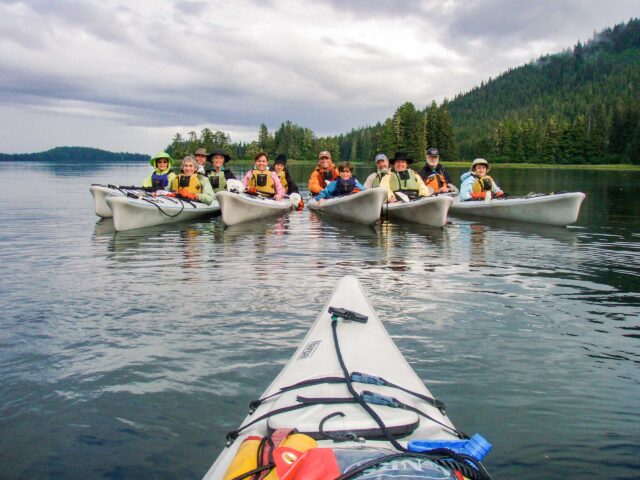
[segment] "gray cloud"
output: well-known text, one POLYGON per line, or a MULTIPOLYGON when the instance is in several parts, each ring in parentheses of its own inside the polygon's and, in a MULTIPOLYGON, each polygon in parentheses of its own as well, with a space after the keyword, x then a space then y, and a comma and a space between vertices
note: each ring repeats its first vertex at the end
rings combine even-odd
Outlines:
MULTIPOLYGON (((382 120, 408 99, 420 107, 469 89, 488 77, 591 36, 592 31, 625 20, 636 7, 625 0, 615 1, 602 8, 595 0, 555 2, 544 0, 530 4, 504 0, 399 2, 385 1, 311 1, 305 4, 292 0, 274 0, 268 3, 239 0, 232 5, 221 2, 144 0, 131 4, 124 0, 51 2, 42 0, 22 1, 0 0, 0 112, 21 110, 20 116, 0 116, 5 135, 0 139, 0 151, 28 151, 53 145, 33 145, 26 118, 39 125, 47 121, 67 123, 87 130, 81 136, 90 139, 99 124, 109 135, 95 135, 96 146, 118 150, 156 151, 158 139, 173 129, 222 128, 244 135, 233 140, 252 140, 261 121, 273 128, 289 119, 324 135, 338 133, 382 120), (131 127, 139 133, 130 145, 119 145, 131 127)), ((54 129, 38 138, 50 143, 54 131, 67 138, 63 129, 54 129)))

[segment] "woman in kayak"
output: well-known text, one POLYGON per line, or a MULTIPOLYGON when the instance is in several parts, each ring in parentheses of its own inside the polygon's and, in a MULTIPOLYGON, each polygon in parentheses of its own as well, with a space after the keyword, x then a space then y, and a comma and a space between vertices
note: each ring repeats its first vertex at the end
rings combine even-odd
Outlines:
POLYGON ((221 150, 214 150, 210 155, 211 157, 212 169, 207 172, 208 179, 214 192, 217 192, 222 190, 226 190, 226 184, 227 180, 236 178, 232 171, 226 167, 226 163, 230 161, 230 156, 221 150))
POLYGON ((171 184, 171 190, 176 194, 187 199, 196 201, 210 205, 214 197, 214 193, 208 180, 202 175, 197 173, 198 168, 198 164, 192 156, 187 156, 182 160, 181 171, 182 173, 174 178, 171 184))
POLYGON ((248 194, 259 194, 268 197, 273 197, 277 200, 282 200, 285 195, 285 191, 276 173, 268 169, 268 155, 263 152, 259 152, 255 158, 254 168, 248 171, 242 180, 248 194))
POLYGON ((299 189, 297 185, 291 176, 286 166, 287 159, 285 155, 279 154, 274 161, 273 170, 278 176, 282 185, 285 190, 287 195, 291 195, 293 193, 299 193, 299 189))
POLYGON ((353 194, 366 189, 353 175, 353 166, 348 162, 343 162, 338 166, 339 177, 324 188, 315 198, 319 204, 325 199, 353 194))
POLYGON ((318 195, 327 185, 338 177, 339 173, 331 159, 331 153, 328 151, 321 151, 319 154, 319 158, 317 166, 312 173, 309 180, 309 190, 314 195, 318 195))
POLYGON ((390 203, 394 203, 398 201, 398 197, 404 201, 412 200, 417 198, 430 196, 432 192, 424 183, 421 177, 414 171, 407 166, 414 162, 405 152, 396 152, 393 159, 393 171, 382 179, 380 186, 388 189, 387 199, 390 203))
POLYGON ((461 177, 462 184, 460 190, 460 197, 462 201, 485 199, 488 191, 496 197, 502 197, 504 193, 491 177, 487 174, 490 169, 489 162, 482 158, 477 158, 472 163, 470 171, 463 173, 461 177))
POLYGON ((154 168, 154 172, 143 181, 142 187, 146 189, 150 189, 154 191, 161 190, 167 190, 176 175, 170 170, 173 164, 173 160, 170 155, 165 152, 160 152, 150 159, 149 163, 154 168))

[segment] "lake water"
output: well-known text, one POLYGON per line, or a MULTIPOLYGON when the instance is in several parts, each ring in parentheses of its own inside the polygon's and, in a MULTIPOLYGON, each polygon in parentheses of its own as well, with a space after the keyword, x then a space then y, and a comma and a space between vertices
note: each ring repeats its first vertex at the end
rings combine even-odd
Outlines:
MULTIPOLYGON (((220 218, 114 234, 111 222, 97 221, 88 188, 91 183, 137 184, 148 173, 149 165, 61 165, 0 163, 4 186, 0 193, 1 300, 0 367, 0 479, 104 478, 200 479, 223 447, 225 431, 235 428, 245 415, 248 402, 258 396, 286 362, 328 298, 338 278, 349 273, 358 277, 398 346, 435 395, 447 403, 449 417, 462 431, 482 433, 495 447, 484 463, 495 478, 544 479, 586 478, 629 479, 640 478, 640 173, 499 169, 492 172, 504 190, 516 195, 535 191, 581 190, 588 193, 578 223, 569 229, 512 223, 477 223, 453 218, 443 230, 383 222, 373 229, 326 222, 305 210, 266 223, 224 228, 220 218)), ((293 174, 300 180, 308 177, 308 168, 296 167, 293 174)))

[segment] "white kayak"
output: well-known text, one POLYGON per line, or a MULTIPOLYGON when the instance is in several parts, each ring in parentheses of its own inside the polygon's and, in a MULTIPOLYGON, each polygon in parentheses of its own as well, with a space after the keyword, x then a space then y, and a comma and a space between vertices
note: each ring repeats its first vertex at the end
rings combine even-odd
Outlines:
POLYGON ((112 218, 112 213, 111 209, 107 203, 105 198, 112 196, 125 196, 129 193, 137 195, 140 194, 144 194, 144 191, 136 187, 131 186, 102 185, 100 184, 93 184, 89 187, 94 200, 94 208, 96 215, 97 215, 103 218, 112 218))
POLYGON ((460 201, 459 197, 455 198, 450 210, 451 215, 486 217, 550 225, 565 226, 576 222, 585 194, 581 192, 573 192, 571 193, 545 194, 536 194, 523 197, 492 198, 488 201, 460 201))
POLYGON ((437 227, 441 227, 445 225, 447 221, 447 214, 453 202, 453 197, 444 195, 424 197, 407 202, 386 203, 382 213, 393 219, 400 219, 415 223, 437 227))
MULTIPOLYGON (((338 478, 345 470, 378 457, 379 476, 372 475, 377 466, 370 466, 369 476, 356 478, 451 479, 458 478, 431 449, 443 446, 464 454, 473 446, 476 450, 472 454, 478 462, 492 447, 479 435, 474 435, 471 440, 460 440, 464 435, 457 431, 444 412, 444 405, 435 399, 405 359, 386 331, 356 278, 348 275, 340 280, 332 295, 291 359, 259 399, 251 402, 249 414, 237 429, 227 434, 227 445, 203 478, 210 480, 255 477, 242 475, 261 466, 255 451, 260 439, 270 436, 275 448, 271 453, 278 477, 294 480, 338 478), (293 428, 299 435, 285 435, 293 428), (390 474, 397 469, 399 475, 390 474)), ((482 466, 470 460, 476 466, 455 464, 464 471, 465 467, 479 475, 474 478, 490 478, 482 466)), ((447 458, 454 456, 450 450, 441 454, 447 458)))
POLYGON ((279 200, 233 191, 221 191, 216 193, 216 199, 219 203, 223 222, 228 226, 283 214, 293 208, 293 201, 287 198, 279 200))
POLYGON ((379 219, 383 205, 387 197, 387 189, 376 187, 349 195, 326 199, 319 203, 313 198, 308 201, 308 208, 317 213, 342 219, 348 221, 366 225, 370 225, 374 223, 379 219))
POLYGON ((112 211, 115 230, 120 231, 192 220, 201 217, 217 214, 221 210, 215 198, 211 205, 184 199, 173 197, 159 196, 155 197, 145 193, 137 196, 132 194, 124 196, 107 196, 106 201, 112 211))

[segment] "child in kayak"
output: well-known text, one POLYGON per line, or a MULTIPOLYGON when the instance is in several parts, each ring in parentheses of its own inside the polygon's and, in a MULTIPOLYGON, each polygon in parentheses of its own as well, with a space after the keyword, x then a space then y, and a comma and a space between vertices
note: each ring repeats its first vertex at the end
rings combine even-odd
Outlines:
POLYGON ((339 177, 328 185, 314 198, 320 203, 325 199, 347 195, 366 190, 365 188, 353 175, 353 167, 350 163, 345 161, 338 166, 339 177))
POLYGON ((174 162, 170 155, 165 152, 160 152, 150 159, 149 163, 154 168, 154 172, 145 179, 142 184, 143 188, 155 191, 160 190, 167 190, 176 175, 170 170, 174 162))
POLYGON ((463 173, 461 177, 462 184, 460 190, 460 197, 462 201, 485 199, 488 191, 496 197, 500 197, 505 194, 495 182, 492 177, 487 174, 490 169, 489 162, 482 158, 477 158, 472 163, 470 171, 463 173))

